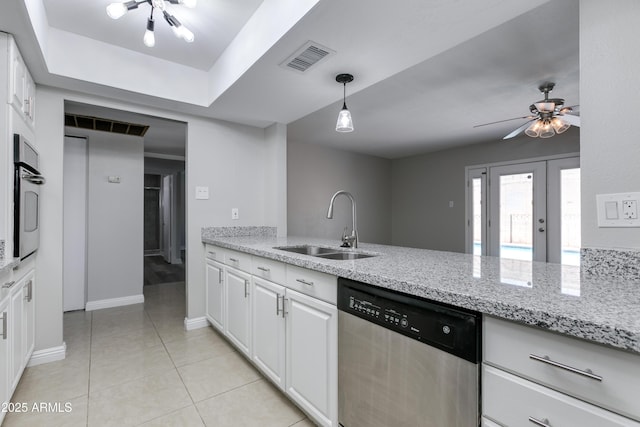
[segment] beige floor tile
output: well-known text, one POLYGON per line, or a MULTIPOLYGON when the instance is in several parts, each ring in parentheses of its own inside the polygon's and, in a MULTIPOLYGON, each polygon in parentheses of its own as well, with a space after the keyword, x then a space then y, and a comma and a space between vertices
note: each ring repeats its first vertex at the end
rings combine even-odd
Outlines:
POLYGON ((307 418, 306 418, 292 425, 291 427, 315 427, 318 425, 316 424, 307 418))
POLYGON ((173 370, 164 374, 145 377, 107 388, 91 394, 89 398, 88 421, 89 427, 100 426, 111 426, 118 427, 135 426, 173 412, 193 404, 181 380, 176 371, 173 370))
POLYGON ((269 383, 263 379, 222 394, 198 403, 197 407, 207 426, 226 427, 252 426, 269 427, 288 427, 297 422, 304 419, 305 415, 282 394, 269 383))
POLYGON ((26 368, 13 396, 12 401, 17 402, 33 402, 64 401, 88 394, 89 372, 89 360, 80 358, 67 358, 59 361, 26 368))
POLYGON ((124 335, 136 330, 147 328, 153 328, 154 326, 149 317, 144 313, 132 313, 129 315, 124 315, 120 318, 116 317, 99 322, 93 322, 92 335, 93 338, 102 337, 124 335))
POLYGON ((129 330, 113 335, 100 335, 92 337, 91 346, 91 351, 96 354, 119 352, 126 353, 128 349, 135 350, 139 350, 143 348, 156 346, 162 344, 160 338, 153 325, 146 324, 142 328, 129 330))
POLYGON ((4 427, 77 427, 86 426, 87 420, 87 416, 88 396, 87 395, 66 401, 54 400, 56 401, 36 402, 35 408, 31 402, 26 413, 8 413, 2 425, 4 427), (40 406, 40 403, 51 404, 47 406, 40 406))
POLYGON ((118 354, 113 352, 109 353, 102 353, 98 352, 92 353, 91 367, 90 372, 90 396, 96 391, 135 379, 165 373, 174 369, 174 366, 163 345, 159 345, 154 347, 146 347, 136 350, 132 350, 118 354))
POLYGON ((206 359, 216 357, 228 353, 236 351, 226 340, 210 328, 207 328, 209 332, 186 338, 179 339, 165 343, 165 346, 176 367, 182 366, 206 359))
POLYGON ((234 352, 223 355, 180 367, 178 370, 194 402, 198 402, 216 395, 255 381, 262 377, 243 357, 234 352))
POLYGON ((192 405, 167 415, 152 420, 141 425, 140 427, 204 427, 204 424, 195 406, 192 405))

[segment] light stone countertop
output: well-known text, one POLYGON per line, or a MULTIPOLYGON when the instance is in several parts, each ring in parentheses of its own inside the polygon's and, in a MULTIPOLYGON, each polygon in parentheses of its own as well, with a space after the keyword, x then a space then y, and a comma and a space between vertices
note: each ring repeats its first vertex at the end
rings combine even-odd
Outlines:
POLYGON ((13 268, 17 267, 20 263, 19 258, 2 258, 0 261, 0 302, 8 295, 9 289, 2 287, 6 281, 5 277, 13 268))
POLYGON ((588 274, 577 267, 546 263, 511 260, 457 253, 362 243, 356 251, 379 254, 374 257, 355 260, 330 260, 278 250, 273 247, 310 244, 338 248, 340 241, 303 237, 271 237, 267 236, 223 237, 208 235, 203 232, 203 242, 374 285, 477 311, 486 314, 542 328, 618 348, 640 353, 640 281, 588 274))

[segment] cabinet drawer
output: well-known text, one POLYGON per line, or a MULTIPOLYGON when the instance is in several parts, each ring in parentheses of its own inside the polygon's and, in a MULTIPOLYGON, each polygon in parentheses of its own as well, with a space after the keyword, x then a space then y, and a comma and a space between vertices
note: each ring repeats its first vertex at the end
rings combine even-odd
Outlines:
POLYGON ((207 244, 205 244, 205 258, 225 263, 225 249, 215 246, 207 244))
POLYGON ((483 416, 493 420, 504 426, 570 426, 593 427, 640 427, 640 424, 629 419, 542 386, 500 370, 484 365, 483 372, 483 416))
POLYGON ((322 300, 334 305, 336 305, 337 297, 337 278, 331 275, 290 265, 286 265, 286 286, 299 292, 322 300))
POLYGON ((251 255, 246 253, 225 249, 225 263, 230 266, 246 272, 251 272, 251 255))
POLYGON ((562 392, 640 421, 640 407, 637 403, 640 395, 640 356, 578 339, 485 316, 484 321, 484 359, 485 363, 501 368, 562 392), (550 360, 566 366, 583 372, 590 372, 602 378, 600 380, 550 364, 550 360))
POLYGON ((276 283, 284 284, 286 280, 285 264, 281 262, 257 256, 252 256, 252 268, 251 273, 254 275, 276 283))

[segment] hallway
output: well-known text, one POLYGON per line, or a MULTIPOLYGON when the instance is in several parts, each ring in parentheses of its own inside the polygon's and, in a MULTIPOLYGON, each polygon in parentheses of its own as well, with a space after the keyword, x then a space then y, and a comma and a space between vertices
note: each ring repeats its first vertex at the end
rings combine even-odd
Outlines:
POLYGON ((184 331, 185 303, 185 282, 175 282, 144 287, 145 303, 90 312, 78 311, 64 314, 64 337, 67 347, 66 360, 27 368, 12 399, 14 403, 25 403, 29 410, 25 413, 8 413, 2 426, 176 426, 197 427, 238 426, 309 427, 314 425, 290 401, 234 350, 230 344, 210 327, 189 331, 184 331), (33 403, 60 403, 50 412, 33 412, 33 403))

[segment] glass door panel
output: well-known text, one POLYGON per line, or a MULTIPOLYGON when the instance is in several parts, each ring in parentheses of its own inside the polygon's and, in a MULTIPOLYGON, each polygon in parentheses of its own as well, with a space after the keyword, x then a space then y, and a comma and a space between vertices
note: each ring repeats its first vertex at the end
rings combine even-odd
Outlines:
POLYGON ((580 172, 579 157, 553 160, 548 162, 548 173, 549 187, 548 202, 549 206, 548 229, 549 248, 548 261, 568 265, 580 265, 581 226, 580 172))
POLYGON ((491 213, 490 224, 490 248, 489 255, 498 256, 502 258, 535 261, 546 261, 546 167, 545 162, 530 163, 496 167, 490 168, 490 209, 491 213))
POLYGON ((467 222, 468 228, 468 234, 467 241, 468 243, 467 252, 476 255, 487 255, 486 231, 486 168, 471 169, 468 174, 468 203, 471 208, 467 222))

